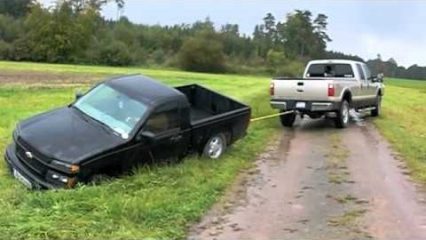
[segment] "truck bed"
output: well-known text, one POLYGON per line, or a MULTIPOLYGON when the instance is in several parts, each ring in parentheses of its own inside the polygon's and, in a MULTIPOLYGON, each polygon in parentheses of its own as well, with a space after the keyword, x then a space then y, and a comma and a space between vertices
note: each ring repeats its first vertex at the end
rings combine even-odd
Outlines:
POLYGON ((250 107, 223 95, 195 84, 175 88, 186 96, 190 105, 190 122, 192 133, 192 147, 195 149, 199 149, 205 146, 208 139, 207 137, 215 134, 216 133, 222 133, 226 134, 228 144, 230 144, 241 138, 245 135, 250 120, 251 112, 250 107))
POLYGON ((190 112, 191 122, 192 122, 203 119, 213 116, 213 114, 207 111, 200 108, 197 108, 193 106, 191 106, 190 112))
POLYGON ((191 106, 190 109, 190 115, 191 123, 194 124, 200 123, 200 121, 212 120, 218 118, 223 117, 236 112, 241 111, 248 111, 249 107, 232 99, 210 90, 195 84, 191 85, 188 85, 175 88, 185 94, 191 106))

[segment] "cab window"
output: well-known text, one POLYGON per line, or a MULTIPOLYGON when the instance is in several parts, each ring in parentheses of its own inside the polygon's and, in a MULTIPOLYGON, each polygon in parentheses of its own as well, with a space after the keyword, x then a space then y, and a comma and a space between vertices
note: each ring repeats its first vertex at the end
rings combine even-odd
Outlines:
POLYGON ((360 64, 356 64, 358 72, 360 76, 361 81, 362 80, 366 80, 364 72, 360 64))
POLYGON ((363 68, 365 72, 366 78, 367 80, 371 80, 371 73, 367 65, 365 65, 364 63, 363 68))
POLYGON ((164 132, 166 132, 170 130, 179 128, 180 127, 180 123, 179 114, 177 109, 166 111, 155 113, 148 118, 145 128, 146 131, 149 131, 155 134, 160 134, 164 132))

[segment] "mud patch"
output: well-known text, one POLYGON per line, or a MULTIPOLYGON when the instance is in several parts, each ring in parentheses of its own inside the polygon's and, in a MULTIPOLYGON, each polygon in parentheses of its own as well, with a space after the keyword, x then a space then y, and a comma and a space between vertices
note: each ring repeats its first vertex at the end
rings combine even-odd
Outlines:
POLYGON ((271 147, 257 159, 255 168, 248 172, 246 179, 230 200, 229 198, 220 204, 222 211, 212 211, 206 215, 202 221, 191 229, 189 239, 326 239, 370 239, 359 222, 365 211, 366 203, 353 196, 349 187, 353 182, 346 166, 347 150, 339 146, 341 132, 337 130, 329 130, 326 120, 311 121, 307 122, 303 120, 294 130, 286 130, 275 147, 271 147))
POLYGON ((369 201, 369 211, 363 214, 364 223, 368 226, 367 231, 376 239, 415 240, 426 239, 426 229, 425 206, 421 199, 426 199, 426 193, 411 181, 405 166, 399 155, 391 151, 389 144, 382 138, 374 126, 368 124, 363 127, 353 127, 344 133, 342 143, 348 147, 350 154, 348 161, 348 165, 352 176, 356 182, 352 187, 353 191, 359 196, 364 198, 357 202, 369 201))
MULTIPOLYGON (((350 186, 346 186, 341 193, 330 195, 327 196, 343 206, 343 212, 337 215, 332 216, 328 218, 328 225, 337 228, 345 233, 346 236, 354 239, 371 239, 372 237, 365 231, 366 227, 362 225, 362 218, 367 211, 368 200, 361 200, 354 196, 350 191, 350 186)), ((342 144, 342 138, 341 134, 332 134, 330 138, 331 147, 327 157, 327 170, 330 184, 350 184, 355 182, 351 178, 347 165, 347 160, 349 156, 349 151, 346 146, 342 144)))
POLYGON ((208 213, 190 234, 190 239, 274 239, 291 240, 298 239, 321 240, 361 240, 376 239, 415 240, 426 239, 426 215, 422 205, 426 200, 426 195, 416 193, 418 186, 409 181, 409 177, 401 173, 401 164, 388 149, 385 142, 367 119, 364 126, 353 124, 342 130, 330 129, 329 123, 323 119, 317 120, 303 120, 292 130, 286 130, 276 148, 272 147, 257 160, 256 167, 247 174, 246 182, 238 190, 231 202, 225 202, 226 211, 215 215, 208 213), (211 224, 203 225, 211 216, 215 217, 211 224))
POLYGON ((0 73, 0 84, 6 84, 10 85, 17 84, 33 85, 34 84, 40 85, 59 84, 57 85, 66 84, 84 84, 93 83, 102 79, 106 75, 94 74, 88 74, 80 73, 76 74, 68 73, 55 73, 49 72, 27 71, 6 71, 2 70, 0 73))

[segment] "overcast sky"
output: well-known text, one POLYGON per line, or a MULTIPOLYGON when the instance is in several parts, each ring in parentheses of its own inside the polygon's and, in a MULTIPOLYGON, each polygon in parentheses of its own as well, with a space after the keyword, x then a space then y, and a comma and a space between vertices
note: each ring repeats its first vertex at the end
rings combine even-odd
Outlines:
MULTIPOLYGON (((271 12, 280 22, 284 19, 286 14, 296 9, 309 10, 316 14, 323 13, 329 17, 328 33, 334 41, 328 44, 328 49, 358 55, 367 59, 375 58, 379 52, 385 60, 393 56, 399 65, 409 66, 415 64, 426 66, 426 1, 401 0, 397 1, 380 1, 318 0, 314 1, 298 0, 286 1, 280 0, 158 0, 126 0, 126 5, 123 14, 135 23, 170 25, 184 23, 189 23, 209 17, 218 26, 227 23, 239 23, 241 33, 252 34, 255 25, 261 23, 266 13, 271 12)), ((103 9, 103 15, 114 20, 117 16, 117 10, 115 5, 111 4, 103 9)), ((41 0, 46 3, 53 0, 41 0)))

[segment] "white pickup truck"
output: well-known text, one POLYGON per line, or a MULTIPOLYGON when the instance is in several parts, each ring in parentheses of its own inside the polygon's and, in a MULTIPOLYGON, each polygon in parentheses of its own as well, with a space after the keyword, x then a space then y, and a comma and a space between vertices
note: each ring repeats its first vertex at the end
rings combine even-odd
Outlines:
POLYGON ((370 71, 366 64, 362 62, 347 60, 314 60, 309 62, 306 67, 302 78, 294 78, 278 77, 273 79, 270 84, 271 106, 283 112, 294 111, 280 116, 282 125, 286 127, 292 127, 297 114, 307 115, 311 118, 318 118, 325 115, 334 118, 336 127, 343 128, 347 126, 349 121, 349 109, 353 108, 356 110, 365 109, 371 111, 372 116, 377 116, 380 114, 381 100, 384 93, 384 88, 382 76, 372 76, 370 71))

